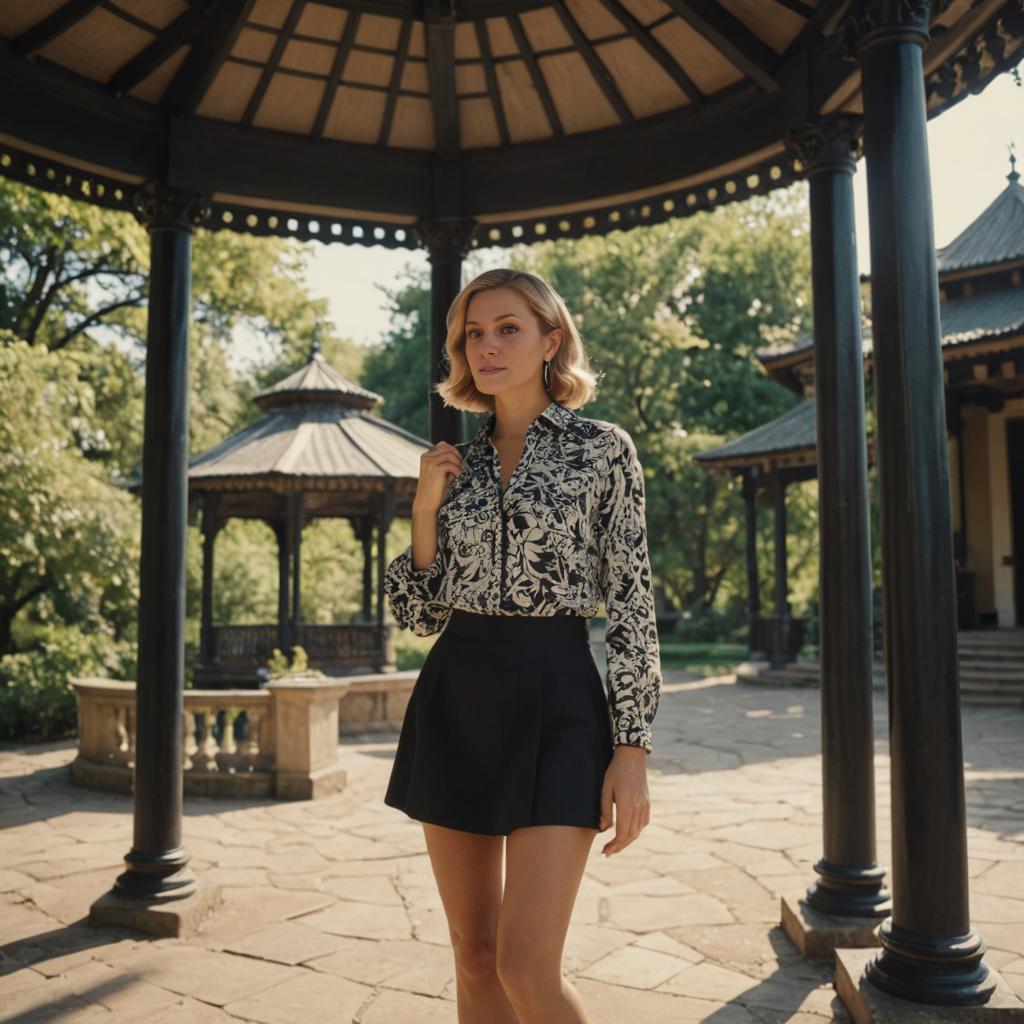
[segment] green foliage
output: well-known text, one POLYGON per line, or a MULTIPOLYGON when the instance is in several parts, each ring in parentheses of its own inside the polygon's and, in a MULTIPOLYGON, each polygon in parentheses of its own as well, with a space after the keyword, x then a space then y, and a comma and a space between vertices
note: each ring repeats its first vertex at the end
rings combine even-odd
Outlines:
POLYGON ((0 657, 0 739, 37 738, 59 738, 73 734, 77 724, 77 702, 71 683, 72 677, 102 675, 117 678, 134 677, 134 650, 132 644, 115 638, 110 631, 85 632, 77 626, 49 623, 39 630, 32 650, 0 657))
POLYGON ((20 610, 32 604, 35 621, 77 623, 88 632, 109 628, 116 639, 128 639, 134 634, 138 587, 138 521, 133 498, 107 482, 104 471, 82 454, 78 438, 90 429, 94 410, 92 390, 77 377, 73 361, 9 337, 0 338, 0 468, 4 486, 0 491, 0 655, 13 650, 12 622, 20 610))
POLYGON ((431 375, 430 358, 430 278, 428 272, 417 270, 407 264, 398 284, 392 288, 381 286, 388 302, 390 325, 381 342, 366 354, 359 383, 385 397, 378 409, 380 415, 425 439, 429 432, 428 414, 429 384, 431 375))
POLYGON ((301 675, 321 677, 325 675, 322 671, 310 668, 307 653, 301 645, 294 645, 290 650, 290 657, 275 647, 271 656, 267 662, 267 666, 270 670, 271 679, 279 679, 297 675, 301 675))
MULTIPOLYGON (((0 469, 6 485, 0 496, 0 652, 41 658, 37 644, 45 629, 79 629, 83 635, 110 635, 116 643, 134 644, 138 595, 139 501, 110 481, 123 481, 141 469, 149 250, 148 234, 130 215, 103 210, 0 179, 0 399, 5 415, 0 425, 0 469)), ((288 240, 259 238, 228 232, 197 231, 192 250, 190 357, 190 452, 206 450, 262 414, 249 400, 252 393, 306 360, 312 340, 319 339, 326 357, 353 379, 359 378, 362 349, 332 334, 324 300, 312 300, 304 282, 310 247, 288 240), (242 377, 228 362, 229 344, 243 333, 261 337, 269 353, 264 372, 242 377)), ((277 562, 273 533, 260 523, 234 521, 218 542, 215 621, 274 621, 277 613, 277 562)), ((333 587, 338 596, 329 613, 340 616, 355 586, 339 575, 361 551, 344 523, 329 540, 344 553, 322 558, 315 542, 307 551, 304 607, 333 587)), ((197 530, 189 534, 186 651, 190 664, 197 654, 201 551, 197 530)))

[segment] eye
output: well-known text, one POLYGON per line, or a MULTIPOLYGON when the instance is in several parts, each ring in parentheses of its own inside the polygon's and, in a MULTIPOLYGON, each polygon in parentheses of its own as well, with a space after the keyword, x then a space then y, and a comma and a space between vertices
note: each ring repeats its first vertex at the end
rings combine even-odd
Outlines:
MULTIPOLYGON (((479 332, 475 329, 468 329, 466 333, 467 339, 471 339, 479 332)), ((502 332, 506 327, 511 328, 514 332, 518 332, 518 328, 514 324, 508 323, 501 328, 502 332)))

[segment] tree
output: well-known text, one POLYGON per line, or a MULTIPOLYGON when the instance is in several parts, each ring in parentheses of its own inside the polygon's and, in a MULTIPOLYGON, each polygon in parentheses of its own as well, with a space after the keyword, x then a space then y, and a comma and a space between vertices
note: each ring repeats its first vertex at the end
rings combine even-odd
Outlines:
POLYGON ((384 396, 380 415, 425 439, 429 433, 428 411, 429 385, 431 378, 430 355, 430 316, 431 302, 429 273, 413 269, 408 263, 396 287, 380 286, 390 305, 390 327, 379 344, 366 354, 361 381, 364 386, 384 396))
POLYGON ((0 522, 0 655, 13 651, 12 623, 19 611, 36 601, 37 619, 79 623, 85 630, 107 632, 114 640, 132 636, 138 593, 138 522, 133 498, 108 482, 104 470, 86 458, 80 448, 80 435, 87 429, 94 412, 92 390, 76 376, 74 364, 36 345, 0 334, 0 404, 5 412, 0 419, 0 522))

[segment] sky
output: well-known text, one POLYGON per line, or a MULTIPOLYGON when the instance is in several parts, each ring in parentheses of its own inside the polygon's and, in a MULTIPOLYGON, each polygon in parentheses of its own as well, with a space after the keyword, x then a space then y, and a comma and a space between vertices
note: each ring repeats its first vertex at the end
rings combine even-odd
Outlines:
MULTIPOLYGON (((968 97, 928 123, 928 133, 936 245, 941 246, 952 240, 1005 186, 1009 167, 1008 144, 1015 143, 1024 173, 1024 88, 1018 87, 1009 74, 1001 74, 979 95, 968 97)), ((372 345, 378 342, 387 326, 387 315, 379 285, 394 283, 406 265, 426 269, 428 262, 423 250, 392 250, 376 247, 312 244, 313 251, 306 283, 313 294, 327 298, 338 332, 359 344, 372 345)), ((865 166, 860 161, 854 180, 860 270, 866 274, 870 268, 865 166)), ((495 266, 504 264, 504 249, 486 249, 485 254, 495 266)))

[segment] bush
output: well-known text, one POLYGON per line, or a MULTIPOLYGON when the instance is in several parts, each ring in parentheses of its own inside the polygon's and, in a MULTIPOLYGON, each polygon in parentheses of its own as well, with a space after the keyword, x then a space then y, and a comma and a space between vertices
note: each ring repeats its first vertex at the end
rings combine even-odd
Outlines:
POLYGON ((275 647, 270 658, 266 664, 270 671, 270 679, 279 679, 294 675, 324 676, 323 672, 309 667, 307 651, 300 645, 294 645, 290 650, 290 658, 279 649, 275 647))
POLYGON ((34 649, 0 657, 0 739, 10 740, 62 738, 75 735, 77 728, 77 701, 71 682, 71 677, 101 674, 124 679, 136 653, 131 645, 102 632, 85 633, 77 627, 48 623, 39 630, 34 649))

